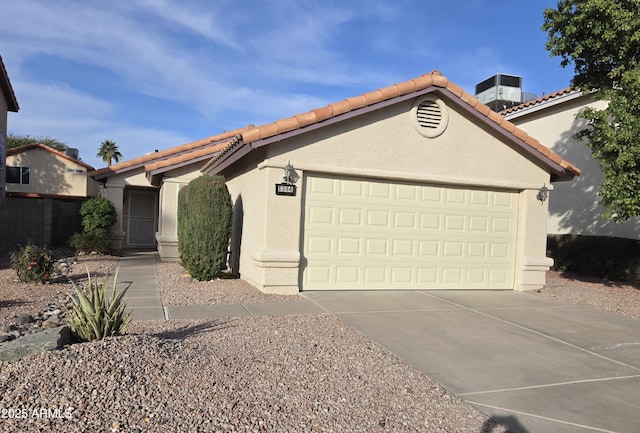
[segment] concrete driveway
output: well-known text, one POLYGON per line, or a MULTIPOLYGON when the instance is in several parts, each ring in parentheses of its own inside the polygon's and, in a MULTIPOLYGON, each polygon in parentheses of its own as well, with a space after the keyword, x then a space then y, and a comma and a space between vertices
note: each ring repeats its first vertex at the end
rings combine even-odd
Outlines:
POLYGON ((637 433, 640 427, 640 321, 548 300, 531 294, 507 291, 377 291, 328 292, 303 292, 305 297, 330 312, 422 371, 454 393, 518 433, 567 433, 604 432, 637 433))

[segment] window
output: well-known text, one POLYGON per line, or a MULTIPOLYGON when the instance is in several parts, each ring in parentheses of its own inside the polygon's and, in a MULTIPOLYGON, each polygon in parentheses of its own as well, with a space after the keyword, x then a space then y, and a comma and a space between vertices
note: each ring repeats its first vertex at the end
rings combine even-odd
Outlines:
POLYGON ((6 183, 21 184, 29 184, 29 167, 24 167, 6 166, 6 183))

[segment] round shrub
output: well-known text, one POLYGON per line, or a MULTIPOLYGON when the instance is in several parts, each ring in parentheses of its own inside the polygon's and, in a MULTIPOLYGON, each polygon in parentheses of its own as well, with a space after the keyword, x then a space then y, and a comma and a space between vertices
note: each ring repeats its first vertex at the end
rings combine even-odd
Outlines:
POLYGON ((107 229, 117 222, 117 213, 115 207, 109 200, 99 197, 92 197, 83 202, 80 208, 81 223, 84 233, 91 233, 97 230, 103 229, 107 229))
POLYGON ((11 260, 12 268, 15 270, 20 281, 29 283, 34 282, 41 283, 45 283, 49 282, 55 270, 55 261, 51 252, 46 246, 40 246, 30 243, 22 247, 17 251, 11 254, 11 260))
POLYGON ((223 176, 202 176, 193 180, 180 191, 178 201, 178 248, 182 264, 192 277, 201 281, 210 280, 217 277, 222 270, 226 269, 226 263, 232 223, 232 201, 225 182, 223 176))

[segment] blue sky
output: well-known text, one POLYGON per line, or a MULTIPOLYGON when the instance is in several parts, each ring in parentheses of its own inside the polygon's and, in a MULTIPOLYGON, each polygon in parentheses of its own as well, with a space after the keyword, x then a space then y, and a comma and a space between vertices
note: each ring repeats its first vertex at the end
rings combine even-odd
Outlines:
POLYGON ((498 72, 523 76, 523 89, 541 96, 568 86, 574 71, 560 68, 558 58, 551 58, 545 48, 546 34, 541 30, 543 9, 557 6, 554 0, 452 0, 447 2, 427 0, 122 0, 21 0, 3 1, 0 16, 0 50, 20 106, 20 112, 9 114, 9 133, 54 137, 79 150, 81 159, 96 168, 106 165, 95 155, 102 140, 114 140, 126 160, 244 126, 269 122, 437 70, 472 94, 476 83, 498 72))

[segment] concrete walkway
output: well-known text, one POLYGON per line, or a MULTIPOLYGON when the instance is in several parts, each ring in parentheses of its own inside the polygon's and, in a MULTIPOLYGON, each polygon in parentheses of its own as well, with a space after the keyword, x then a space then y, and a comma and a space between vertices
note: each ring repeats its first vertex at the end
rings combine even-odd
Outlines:
POLYGON ((311 301, 304 301, 246 304, 179 306, 163 306, 157 275, 155 263, 157 252, 131 252, 120 259, 117 285, 119 289, 129 286, 125 298, 128 309, 132 313, 133 320, 177 320, 184 319, 189 320, 222 317, 233 317, 299 314, 322 314, 327 312, 311 301))

